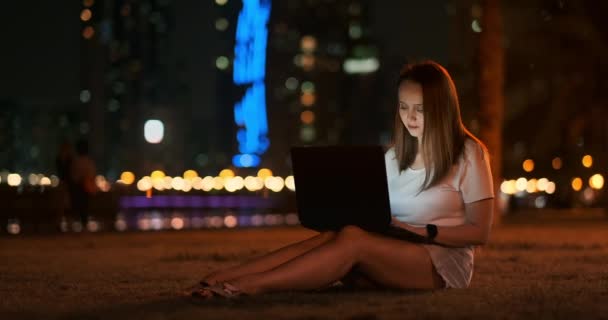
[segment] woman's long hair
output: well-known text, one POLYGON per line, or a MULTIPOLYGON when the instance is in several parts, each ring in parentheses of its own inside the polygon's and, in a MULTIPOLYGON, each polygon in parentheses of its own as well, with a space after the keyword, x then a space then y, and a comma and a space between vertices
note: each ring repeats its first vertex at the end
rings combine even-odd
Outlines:
MULTIPOLYGON (((435 185, 448 174, 451 168, 457 161, 464 148, 464 143, 467 137, 477 142, 483 147, 483 144, 466 129, 462 122, 456 88, 448 72, 438 63, 431 61, 425 61, 420 63, 406 65, 401 72, 398 81, 398 88, 404 81, 410 81, 421 85, 423 96, 423 110, 424 124, 422 140, 424 164, 426 169, 425 179, 420 191, 423 191, 435 185)), ((404 170, 413 164, 418 150, 417 138, 412 136, 405 127, 400 117, 399 108, 396 108, 395 125, 393 143, 400 171, 404 170)))

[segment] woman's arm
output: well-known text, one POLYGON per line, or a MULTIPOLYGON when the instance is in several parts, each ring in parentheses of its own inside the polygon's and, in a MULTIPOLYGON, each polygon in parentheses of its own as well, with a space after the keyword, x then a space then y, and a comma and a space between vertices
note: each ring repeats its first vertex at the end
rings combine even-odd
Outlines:
MULTIPOLYGON (((491 198, 465 204, 465 211, 467 220, 464 225, 449 227, 438 226, 438 232, 434 242, 442 245, 458 247, 472 245, 482 245, 487 243, 492 223, 493 215, 494 199, 491 198)), ((397 220, 393 218, 393 224, 397 226, 414 232, 427 237, 426 227, 415 227, 397 220)))

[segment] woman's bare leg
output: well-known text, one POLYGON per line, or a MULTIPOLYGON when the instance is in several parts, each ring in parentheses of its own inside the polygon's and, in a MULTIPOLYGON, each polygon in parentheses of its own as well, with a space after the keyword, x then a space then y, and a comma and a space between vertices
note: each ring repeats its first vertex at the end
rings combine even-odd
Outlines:
POLYGON ((250 274, 258 273, 272 269, 329 241, 335 237, 336 232, 327 231, 305 240, 283 247, 257 258, 252 259, 242 264, 224 269, 216 271, 206 276, 203 280, 209 284, 213 284, 220 282, 237 278, 250 274))
POLYGON ((427 289, 443 287, 442 280, 433 267, 429 254, 422 246, 369 233, 357 227, 347 226, 333 239, 295 258, 268 271, 247 275, 230 281, 231 284, 248 294, 253 294, 276 291, 291 290, 308 290, 320 288, 341 279, 351 271, 355 266, 371 280, 380 285, 387 288, 416 289, 427 289))

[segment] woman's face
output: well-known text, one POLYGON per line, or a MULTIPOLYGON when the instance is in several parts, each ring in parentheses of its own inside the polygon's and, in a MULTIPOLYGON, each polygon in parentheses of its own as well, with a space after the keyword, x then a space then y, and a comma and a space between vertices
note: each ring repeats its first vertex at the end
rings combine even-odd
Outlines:
POLYGON ((421 141, 424 130, 423 103, 423 93, 421 84, 406 80, 399 86, 398 94, 399 102, 399 112, 402 122, 410 134, 414 137, 418 138, 419 142, 421 141))

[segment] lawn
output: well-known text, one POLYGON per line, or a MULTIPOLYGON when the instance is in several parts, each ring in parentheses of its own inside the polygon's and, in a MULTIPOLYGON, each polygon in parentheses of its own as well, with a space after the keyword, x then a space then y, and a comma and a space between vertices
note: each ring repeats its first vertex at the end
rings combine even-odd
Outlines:
POLYGON ((312 235, 310 231, 297 227, 233 230, 208 230, 169 232, 98 233, 6 236, 0 237, 0 319, 42 318, 99 319, 383 319, 469 319, 474 318, 533 319, 608 319, 608 215, 579 213, 577 217, 566 213, 555 216, 527 213, 506 219, 500 227, 494 229, 490 244, 477 251, 475 272, 470 289, 414 292, 336 290, 322 293, 279 293, 228 301, 219 299, 208 301, 181 298, 177 294, 212 269, 234 264, 245 259, 312 235))

